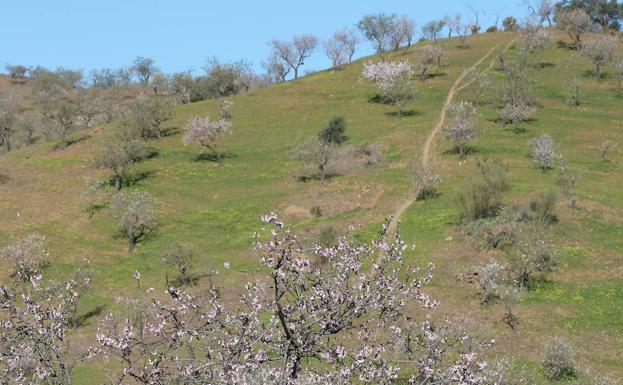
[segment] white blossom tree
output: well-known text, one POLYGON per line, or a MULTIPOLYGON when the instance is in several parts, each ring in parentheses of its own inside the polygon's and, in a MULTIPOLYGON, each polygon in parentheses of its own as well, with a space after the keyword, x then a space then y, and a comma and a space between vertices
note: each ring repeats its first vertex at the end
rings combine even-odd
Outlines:
POLYGON ((216 145, 216 141, 223 135, 231 132, 232 123, 227 119, 222 118, 218 120, 212 120, 208 117, 192 116, 187 123, 186 129, 182 138, 182 142, 186 145, 193 144, 201 146, 210 150, 217 160, 217 161, 221 161, 221 155, 217 150, 216 145))
POLYGON ((148 293, 136 316, 120 318, 110 315, 96 333, 100 346, 92 351, 115 362, 108 367, 115 368, 115 383, 131 380, 141 384, 235 384, 342 385, 358 382, 380 384, 417 383, 479 385, 491 378, 479 353, 489 345, 475 342, 464 330, 449 322, 434 323, 430 314, 437 305, 424 291, 424 286, 431 278, 430 268, 424 271, 408 267, 402 254, 407 247, 398 235, 391 241, 386 239, 387 223, 380 238, 369 244, 352 243, 342 236, 336 246, 302 248, 294 232, 271 214, 262 218, 271 228, 267 241, 257 238, 255 248, 265 269, 265 277, 246 285, 238 306, 227 305, 215 290, 198 294, 169 287, 165 298, 148 293), (327 260, 322 266, 313 262, 319 259, 327 260))
POLYGON ((470 102, 462 101, 452 105, 449 110, 451 117, 451 123, 442 130, 442 133, 445 138, 453 142, 455 151, 456 151, 462 159, 465 156, 467 145, 472 141, 476 139, 480 136, 480 130, 477 129, 475 125, 475 118, 477 113, 475 108, 470 102))
POLYGON ((552 168, 553 162, 557 159, 559 155, 554 142, 551 136, 547 134, 544 134, 529 141, 529 146, 532 157, 540 169, 544 172, 547 170, 552 168))
POLYGON ((581 49, 581 53, 592 61, 595 68, 595 78, 601 78, 603 66, 613 61, 616 50, 619 44, 619 40, 617 37, 603 34, 591 34, 583 43, 581 49))
POLYGON ((575 47, 577 48, 581 47, 582 42, 581 38, 582 34, 592 31, 594 28, 594 23, 590 16, 581 8, 575 8, 571 9, 561 8, 556 13, 557 28, 567 33, 571 39, 575 47))
POLYGON ((414 71, 410 62, 405 60, 401 62, 386 62, 384 61, 376 63, 370 62, 365 63, 362 72, 362 78, 366 80, 373 81, 377 86, 382 96, 386 102, 393 104, 398 108, 400 114, 405 104, 415 98, 415 89, 411 81, 414 71))

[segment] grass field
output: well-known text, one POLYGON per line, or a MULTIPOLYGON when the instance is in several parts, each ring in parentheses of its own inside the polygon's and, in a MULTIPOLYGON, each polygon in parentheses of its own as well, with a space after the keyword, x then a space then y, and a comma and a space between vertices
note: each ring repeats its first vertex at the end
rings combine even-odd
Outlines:
MULTIPOLYGON (((400 119, 393 115, 394 107, 369 101, 377 94, 373 85, 359 80, 364 58, 337 72, 325 71, 249 94, 232 97, 233 132, 218 145, 228 155, 222 164, 197 159, 200 148, 182 146, 179 132, 191 115, 217 115, 219 101, 215 100, 180 106, 166 126, 173 134, 151 143, 158 155, 138 164, 135 171, 147 176, 131 188, 148 190, 160 203, 157 216, 161 227, 128 256, 124 239, 115 236, 116 223, 103 210, 88 220, 85 178, 100 180, 110 175, 94 168, 92 159, 101 137, 94 132, 82 132, 86 139, 59 152, 51 142, 25 147, 6 156, 0 170, 9 179, 0 186, 0 245, 19 235, 36 231, 46 236, 54 262, 49 269, 54 277, 67 273, 81 260, 88 257, 95 272, 94 283, 81 305, 84 313, 98 306, 115 309, 114 297, 137 292, 132 272, 140 270, 144 287, 164 288, 161 251, 172 242, 192 247, 201 255, 196 264, 199 275, 219 271, 218 284, 235 291, 258 267, 257 257, 251 250, 253 232, 261 227, 258 217, 273 210, 294 226, 308 243, 316 239, 321 229, 330 224, 341 230, 352 224, 358 237, 368 240, 411 193, 410 163, 419 158, 426 138, 436 123, 449 89, 464 70, 495 48, 478 68, 484 71, 516 36, 505 32, 472 36, 470 49, 458 49, 453 39, 440 42, 448 51, 442 71, 424 82, 418 81, 418 98, 408 107, 413 113, 400 119), (350 144, 381 144, 385 161, 372 167, 354 169, 325 181, 298 182, 300 167, 293 154, 297 144, 314 135, 334 116, 345 117, 350 144), (323 215, 317 219, 310 214, 311 207, 320 205, 323 215), (222 269, 224 261, 232 263, 229 270, 222 269)), ((527 131, 518 135, 492 121, 498 112, 488 104, 479 108, 478 123, 485 133, 475 144, 476 152, 462 161, 446 151, 450 145, 438 136, 432 151, 432 162, 443 178, 438 198, 413 203, 400 218, 403 238, 416 246, 412 254, 412 264, 436 263, 437 271, 431 289, 442 301, 442 312, 465 315, 481 327, 483 333, 498 340, 494 352, 513 355, 536 368, 543 343, 556 335, 567 338, 576 348, 580 364, 623 376, 623 174, 621 170, 623 159, 615 153, 610 164, 601 163, 598 146, 607 138, 623 144, 623 97, 614 90, 614 80, 590 78, 590 63, 571 50, 554 46, 544 51, 544 69, 534 70, 538 107, 534 119, 524 125, 527 131), (522 296, 517 312, 521 323, 514 332, 501 322, 502 305, 481 306, 476 289, 457 283, 456 276, 469 267, 491 259, 457 234, 458 211, 452 199, 477 158, 500 157, 510 166, 511 189, 505 196, 506 202, 524 202, 540 193, 555 188, 554 172, 543 173, 536 168, 527 151, 528 139, 546 132, 555 138, 570 167, 582 175, 577 189, 580 199, 577 210, 559 206, 560 222, 553 226, 559 264, 549 282, 522 296), (584 104, 575 109, 566 105, 566 83, 574 73, 581 77, 584 104)), ((77 373, 79 383, 93 383, 92 370, 80 367, 77 373)), ((98 321, 93 317, 79 333, 88 341, 98 321)), ((411 58, 412 48, 394 53, 395 58, 411 58)), ((461 90, 454 100, 466 99, 470 87, 461 90)), ((488 73, 494 80, 503 78, 493 67, 488 73)))

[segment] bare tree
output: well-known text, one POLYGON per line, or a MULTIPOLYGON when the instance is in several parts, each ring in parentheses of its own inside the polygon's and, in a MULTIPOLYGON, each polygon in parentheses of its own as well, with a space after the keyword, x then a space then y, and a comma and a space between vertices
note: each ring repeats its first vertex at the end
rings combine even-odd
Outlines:
POLYGON ((461 29, 462 23, 461 18, 462 20, 462 18, 461 14, 457 13, 451 16, 448 15, 443 18, 444 24, 448 29, 448 38, 451 38, 453 32, 456 32, 461 29))
POLYGON ((595 78, 601 78, 602 72, 602 67, 612 61, 617 48, 619 44, 619 40, 613 36, 602 34, 591 34, 583 43, 581 49, 581 53, 592 61, 595 68, 595 78))
POLYGON ((285 82, 290 72, 290 66, 284 61, 274 52, 273 52, 266 62, 261 65, 265 68, 268 77, 271 82, 285 82))
POLYGON ((377 14, 364 16, 356 25, 359 30, 369 41, 373 43, 376 52, 380 54, 386 51, 390 43, 390 36, 391 32, 394 27, 394 22, 396 18, 396 14, 388 15, 382 12, 377 14))
POLYGON ((157 227, 155 216, 156 203, 147 192, 134 191, 126 194, 119 192, 115 197, 109 209, 113 216, 118 219, 118 223, 119 231, 123 233, 126 237, 128 242, 128 252, 134 251, 136 244, 140 241, 157 227))
POLYGON ((297 79, 299 74, 299 70, 302 65, 304 65, 305 61, 315 50, 318 44, 318 39, 312 35, 294 36, 291 42, 277 40, 273 40, 270 44, 272 48, 273 56, 286 64, 294 73, 294 78, 297 79))
POLYGON ((152 76, 157 70, 155 64, 155 60, 139 56, 135 59, 131 68, 134 73, 138 78, 140 83, 144 86, 148 85, 149 81, 152 76))
POLYGON ((576 48, 581 47, 581 35, 594 29, 594 24, 590 16, 581 8, 565 9, 561 8, 556 13, 557 27, 568 34, 576 48))
POLYGON ((390 46, 392 50, 396 50, 401 47, 402 43, 406 43, 409 47, 412 43, 415 31, 415 22, 406 15, 399 15, 401 16, 396 16, 392 23, 389 33, 390 46))
POLYGON ((446 20, 439 20, 437 21, 431 21, 423 25, 422 29, 422 33, 425 39, 431 40, 436 43, 439 34, 446 24, 446 20))
POLYGON ((324 43, 324 50, 327 56, 332 62, 332 68, 339 69, 344 63, 350 63, 355 52, 356 45, 358 44, 358 38, 352 30, 343 30, 334 34, 332 39, 329 40, 324 43))

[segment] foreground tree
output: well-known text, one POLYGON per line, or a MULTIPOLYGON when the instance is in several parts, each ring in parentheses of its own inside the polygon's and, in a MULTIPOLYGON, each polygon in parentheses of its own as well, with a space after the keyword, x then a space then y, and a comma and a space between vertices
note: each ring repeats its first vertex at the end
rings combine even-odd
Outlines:
POLYGON ((154 230, 157 226, 155 215, 156 201, 153 200, 147 192, 135 191, 126 194, 119 192, 115 197, 109 209, 113 216, 118 219, 118 226, 119 230, 127 238, 128 244, 128 251, 133 252, 137 243, 154 230))
POLYGON ((406 266, 402 253, 406 247, 398 236, 389 242, 384 235, 370 244, 359 244, 340 237, 337 246, 303 249, 294 233, 272 214, 262 218, 272 229, 267 241, 256 240, 256 248, 266 273, 266 278, 247 284, 237 308, 226 305, 215 290, 200 295, 169 287, 166 298, 149 298, 137 323, 131 318, 117 320, 113 317, 98 330, 97 338, 101 345, 100 353, 116 362, 109 367, 117 368, 115 382, 120 383, 130 379, 142 384, 160 384, 164 383, 232 385, 252 383, 302 385, 348 384, 359 381, 377 384, 398 384, 400 371, 411 374, 409 383, 462 384, 478 384, 488 379, 487 365, 478 358, 483 345, 473 342, 466 333, 446 323, 434 324, 429 314, 437 304, 424 293, 423 286, 430 280, 430 271, 419 272, 406 266), (326 264, 313 263, 319 259, 327 260, 326 264))
POLYGON ((5 246, 0 252, 0 260, 4 261, 9 267, 11 277, 18 281, 29 282, 29 281, 38 280, 43 268, 47 264, 49 255, 45 247, 45 237, 37 234, 31 234, 5 246))
POLYGON ((480 130, 477 129, 475 125, 475 118, 477 113, 475 108, 470 102, 461 101, 451 106, 449 110, 451 117, 451 123, 443 129, 443 136, 454 143, 454 149, 462 159, 465 155, 468 144, 480 136, 480 130))
POLYGON ((294 73, 294 79, 298 79, 300 67, 304 65, 305 61, 315 50, 318 44, 318 39, 312 35, 294 36, 291 42, 277 40, 273 40, 270 44, 272 49, 272 57, 276 60, 285 63, 294 73))
POLYGON ((608 63, 612 62, 617 48, 619 44, 619 40, 617 37, 603 34, 592 34, 583 42, 581 49, 581 53, 592 61, 595 68, 595 77, 599 79, 602 75, 602 67, 608 63))

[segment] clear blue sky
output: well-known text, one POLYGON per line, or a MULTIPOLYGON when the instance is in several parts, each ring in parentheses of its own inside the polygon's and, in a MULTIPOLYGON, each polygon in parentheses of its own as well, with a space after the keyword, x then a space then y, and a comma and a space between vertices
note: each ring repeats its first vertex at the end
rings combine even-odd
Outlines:
MULTIPOLYGON (((520 0, 472 0, 468 2, 444 0, 316 0, 309 1, 252 0, 20 0, 2 2, 0 13, 0 34, 2 41, 0 52, 0 64, 42 65, 51 68, 61 66, 72 69, 117 68, 129 65, 136 56, 150 57, 155 59, 159 68, 166 72, 201 69, 206 59, 213 56, 225 61, 247 59, 258 69, 270 51, 267 44, 272 38, 286 39, 296 34, 313 33, 323 39, 331 36, 334 31, 355 24, 363 15, 380 11, 410 15, 418 24, 418 28, 427 21, 457 12, 463 13, 468 18, 472 18, 471 8, 479 11, 481 25, 485 28, 493 23, 496 14, 524 17, 526 11, 520 0)), ((303 71, 322 69, 329 65, 320 50, 307 63, 303 71)), ((357 55, 370 50, 365 44, 357 55)))

